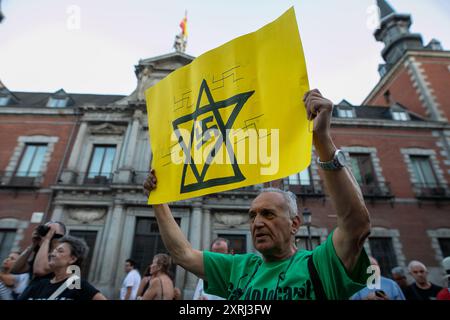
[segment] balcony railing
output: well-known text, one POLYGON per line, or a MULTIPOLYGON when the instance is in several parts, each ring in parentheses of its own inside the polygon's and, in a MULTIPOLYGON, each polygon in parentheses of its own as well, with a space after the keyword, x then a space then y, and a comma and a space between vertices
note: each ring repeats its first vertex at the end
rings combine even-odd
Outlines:
POLYGON ((417 198, 422 199, 430 199, 434 200, 445 199, 450 199, 450 190, 448 184, 434 183, 417 183, 412 185, 413 187, 417 198))
POLYGON ((42 182, 43 178, 42 172, 30 172, 8 171, 1 171, 0 174, 1 177, 0 182, 0 186, 3 187, 26 188, 35 188, 40 186, 42 182))
POLYGON ((86 185, 108 185, 112 183, 113 179, 113 174, 111 173, 104 173, 89 172, 85 173, 79 173, 79 175, 84 177, 82 182, 86 185))
POLYGON ((304 180, 294 181, 296 182, 285 179, 282 182, 281 187, 292 192, 298 196, 304 197, 305 196, 312 196, 319 197, 324 196, 323 182, 318 179, 304 180))
POLYGON ((366 185, 360 185, 361 191, 364 197, 369 198, 393 198, 394 196, 391 190, 389 182, 385 182, 383 183, 374 184, 366 185))

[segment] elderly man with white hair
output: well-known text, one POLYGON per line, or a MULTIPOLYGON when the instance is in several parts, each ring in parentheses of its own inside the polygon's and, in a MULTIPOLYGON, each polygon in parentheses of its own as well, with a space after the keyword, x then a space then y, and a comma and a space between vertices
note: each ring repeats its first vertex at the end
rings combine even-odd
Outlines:
MULTIPOLYGON (((318 156, 317 163, 323 170, 323 175, 328 192, 336 210, 337 226, 323 243, 312 251, 298 250, 295 244, 295 236, 301 224, 295 194, 278 189, 265 189, 249 204, 248 223, 254 247, 261 255, 254 254, 232 255, 199 250, 191 245, 175 220, 167 203, 154 205, 154 212, 164 244, 177 264, 203 279, 205 292, 232 300, 346 300, 367 284, 369 261, 363 245, 370 232, 370 218, 359 185, 346 164, 344 153, 336 148, 332 139, 330 129, 333 105, 331 101, 323 97, 317 89, 308 92, 304 98, 308 119, 314 120, 313 133, 313 142, 318 156)), ((149 194, 157 185, 156 172, 152 170, 144 185, 145 193, 149 194)), ((161 183, 169 183, 164 176, 160 176, 161 183)))
POLYGON ((428 272, 426 267, 421 261, 414 260, 409 263, 408 268, 410 275, 414 278, 415 282, 409 286, 411 293, 410 300, 436 300, 436 296, 442 288, 441 287, 430 282, 427 278, 428 272))

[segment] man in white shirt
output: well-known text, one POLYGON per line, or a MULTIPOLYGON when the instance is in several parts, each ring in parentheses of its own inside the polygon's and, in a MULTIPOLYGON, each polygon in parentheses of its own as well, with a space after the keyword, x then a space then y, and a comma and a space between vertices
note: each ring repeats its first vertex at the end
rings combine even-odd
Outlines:
MULTIPOLYGON (((199 279, 196 289, 194 293, 193 300, 226 300, 223 298, 218 296, 212 295, 205 293, 203 287, 204 287, 202 279, 199 279)), ((224 238, 217 238, 212 242, 211 247, 211 251, 214 252, 227 254, 231 253, 230 250, 230 245, 229 240, 228 240, 224 238)))
POLYGON ((137 293, 141 279, 139 272, 135 268, 136 262, 131 259, 127 259, 125 265, 125 271, 127 274, 124 279, 120 293, 120 300, 136 300, 137 293))

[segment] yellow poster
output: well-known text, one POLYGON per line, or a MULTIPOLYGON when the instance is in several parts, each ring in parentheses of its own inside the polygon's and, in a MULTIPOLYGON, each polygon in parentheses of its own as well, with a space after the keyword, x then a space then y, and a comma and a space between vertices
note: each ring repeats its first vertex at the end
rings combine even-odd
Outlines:
POLYGON ((255 32, 237 38, 200 56, 188 65, 177 70, 146 91, 149 130, 152 152, 152 166, 158 179, 157 188, 149 195, 148 204, 165 203, 233 189, 283 178, 303 170, 310 164, 312 141, 312 135, 309 129, 302 97, 309 88, 305 61, 294 10, 292 7, 278 19, 255 32))

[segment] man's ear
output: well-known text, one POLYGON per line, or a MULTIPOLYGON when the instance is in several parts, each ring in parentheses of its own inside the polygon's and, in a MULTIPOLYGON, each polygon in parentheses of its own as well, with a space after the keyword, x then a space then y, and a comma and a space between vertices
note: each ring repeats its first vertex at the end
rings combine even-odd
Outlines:
POLYGON ((297 215, 290 221, 292 221, 291 224, 291 228, 293 229, 291 229, 293 234, 296 234, 301 224, 301 221, 299 216, 297 215))

